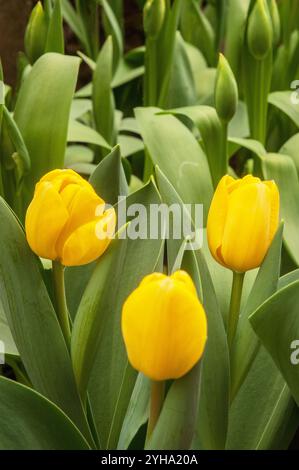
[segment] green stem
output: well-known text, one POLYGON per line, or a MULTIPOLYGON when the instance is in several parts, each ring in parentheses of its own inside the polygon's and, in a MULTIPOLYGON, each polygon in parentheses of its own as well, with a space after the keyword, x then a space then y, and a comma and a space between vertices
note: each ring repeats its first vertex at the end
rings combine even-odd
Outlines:
POLYGON ((233 277, 231 295, 228 322, 227 334, 229 351, 231 352, 234 339, 237 328, 239 318, 241 301, 243 284, 244 278, 245 273, 241 273, 233 272, 233 277))
POLYGON ((221 121, 222 132, 221 137, 221 153, 222 151, 221 157, 219 160, 219 174, 215 175, 214 176, 215 181, 214 182, 214 187, 216 188, 218 184, 220 179, 226 174, 228 173, 228 123, 222 120, 221 121))
POLYGON ((67 307, 66 297, 65 293, 64 270, 64 266, 58 261, 53 261, 52 264, 53 279, 54 289, 56 304, 56 311, 59 323, 67 345, 69 348, 70 344, 71 332, 70 326, 69 315, 67 307))
POLYGON ((149 419, 148 423, 146 439, 147 443, 157 423, 162 407, 164 399, 165 391, 165 381, 152 381, 151 386, 150 409, 149 419))

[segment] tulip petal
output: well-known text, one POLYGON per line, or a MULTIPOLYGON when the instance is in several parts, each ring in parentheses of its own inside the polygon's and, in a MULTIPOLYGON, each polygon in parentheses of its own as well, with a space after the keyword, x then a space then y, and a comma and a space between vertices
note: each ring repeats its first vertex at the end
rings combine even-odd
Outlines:
POLYGON ((272 202, 271 207, 270 228, 269 238, 270 244, 271 244, 278 227, 279 219, 280 202, 280 198, 278 188, 274 181, 266 181, 265 180, 264 185, 265 183, 270 190, 271 194, 271 200, 272 202))
POLYGON ((95 218, 92 221, 78 227, 66 240, 62 248, 61 261, 64 266, 77 266, 87 264, 93 261, 103 254, 109 245, 111 241, 116 221, 116 217, 114 209, 109 209, 101 217, 95 218), (107 236, 107 225, 109 230, 107 236))
POLYGON ((243 272, 258 267, 261 263, 269 247, 270 232, 271 228, 272 196, 270 189, 263 182, 258 183, 252 183, 241 186, 230 194, 228 203, 229 207, 226 219, 221 248, 221 255, 225 265, 238 272, 243 272))
POLYGON ((68 212, 65 207, 59 194, 53 187, 52 183, 44 182, 39 185, 35 195, 27 210, 25 224, 27 240, 32 250, 41 257, 53 260, 57 258, 56 245, 57 240, 68 219, 68 212))
POLYGON ((207 322, 203 308, 195 295, 185 288, 182 282, 177 282, 168 276, 159 281, 147 283, 138 288, 132 293, 124 304, 122 318, 122 330, 127 349, 129 359, 134 368, 140 371, 153 380, 163 380, 179 378, 188 372, 198 361, 202 356, 207 336, 207 322))
POLYGON ((219 263, 223 264, 223 261, 219 255, 219 249, 221 245, 222 241, 225 223, 228 207, 228 188, 240 183, 237 182, 240 180, 235 180, 230 176, 226 174, 220 181, 216 189, 210 208, 208 216, 207 225, 207 234, 209 247, 211 252, 213 256, 219 263))

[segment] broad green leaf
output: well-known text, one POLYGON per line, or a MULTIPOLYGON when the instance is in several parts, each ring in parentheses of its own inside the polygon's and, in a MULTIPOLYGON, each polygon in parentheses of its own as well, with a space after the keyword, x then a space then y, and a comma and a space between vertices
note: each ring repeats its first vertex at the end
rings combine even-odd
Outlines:
POLYGON ((110 150, 111 148, 110 144, 104 139, 105 138, 94 129, 75 120, 70 120, 69 123, 67 139, 68 142, 75 142, 93 144, 105 149, 110 150))
MULTIPOLYGON (((193 278, 200 294, 202 290, 203 302, 208 318, 208 341, 202 362, 201 383, 201 389, 199 405, 199 412, 196 429, 196 434, 193 447, 203 449, 215 449, 224 448, 226 437, 228 418, 229 363, 227 341, 224 327, 211 278, 205 259, 201 251, 194 251, 187 250, 183 259, 183 266, 193 278), (215 371, 211 376, 211 369, 215 371)), ((179 204, 183 209, 183 203, 179 196, 164 174, 157 167, 156 172, 157 181, 162 200, 166 205, 179 204)), ((174 263, 181 246, 182 240, 175 240, 170 237, 167 244, 168 263, 169 271, 173 270, 174 263)), ((186 391, 186 397, 193 391, 186 391)), ((190 213, 184 216, 190 218, 190 213)))
POLYGON ((33 390, 0 376, 0 450, 88 450, 89 446, 79 431, 66 415, 56 406, 51 402, 41 395, 33 390))
POLYGON ((228 136, 231 137, 244 138, 249 136, 250 134, 247 109, 245 102, 239 101, 235 115, 229 123, 228 128, 228 136))
POLYGON ((228 437, 226 447, 227 449, 252 450, 287 449, 291 441, 298 426, 298 409, 290 394, 289 390, 273 361, 265 349, 261 347, 257 356, 236 398, 232 404, 230 413, 228 437))
POLYGON ((279 153, 290 156, 292 159, 296 167, 297 173, 299 176, 299 155, 298 151, 299 141, 299 133, 293 135, 288 141, 284 143, 282 147, 280 148, 279 153))
POLYGON ((174 381, 170 388, 164 401, 162 410, 157 423, 151 436, 145 448, 152 450, 170 450, 174 449, 179 450, 183 449, 185 450, 190 448, 195 431, 196 421, 195 417, 197 416, 199 400, 200 374, 201 363, 198 363, 191 371, 181 378, 174 381))
POLYGON ((148 419, 150 395, 150 380, 142 374, 139 374, 135 383, 135 385, 129 404, 123 423, 122 429, 119 438, 117 449, 122 450, 127 449, 140 428, 140 427, 146 423, 148 419))
POLYGON ((195 84, 193 79, 193 75, 185 45, 185 42, 181 36, 182 35, 177 30, 175 38, 174 59, 172 66, 172 70, 169 85, 169 92, 167 104, 167 107, 177 107, 185 105, 193 105, 196 101, 196 95, 195 84))
POLYGON ((92 163, 94 157, 94 153, 93 152, 90 148, 83 145, 69 145, 66 150, 65 159, 65 166, 68 167, 73 164, 82 162, 87 163, 92 163))
MULTIPOLYGON (((120 240, 119 253, 106 279, 104 288, 97 282, 97 278, 100 274, 100 262, 90 282, 95 283, 97 289, 102 289, 102 294, 91 308, 103 316, 104 325, 102 337, 98 349, 96 359, 93 365, 89 385, 89 392, 98 432, 103 448, 116 448, 124 418, 127 410, 136 379, 137 374, 128 363, 120 328, 122 306, 124 301, 145 275, 155 270, 159 270, 163 251, 163 243, 160 238, 155 240, 147 239, 127 239, 120 240)), ((160 204, 160 199, 154 186, 150 183, 139 191, 129 196, 126 202, 128 208, 134 204, 145 204, 146 213, 138 215, 138 221, 141 225, 146 223, 145 217, 149 210, 149 204, 160 204)), ((89 309, 87 301, 88 289, 83 297, 79 308, 78 315, 83 316, 83 307, 86 315, 93 315, 93 311, 89 309)), ((135 213, 128 229, 134 224, 134 217, 135 213)))
POLYGON ((31 252, 20 224, 4 200, 0 200, 0 217, 3 222, 0 237, 0 243, 2 247, 0 251, 0 293, 2 307, 4 311, 14 340, 27 372, 34 388, 56 404, 72 419, 88 439, 90 439, 89 430, 77 390, 71 364, 70 356, 40 272, 40 266, 35 255, 31 252))
POLYGON ((116 88, 140 77, 144 74, 144 65, 137 66, 133 64, 125 57, 124 58, 120 58, 119 63, 112 80, 111 84, 112 88, 116 88))
POLYGON ((92 110, 92 105, 91 100, 87 99, 74 99, 72 102, 70 114, 70 119, 74 120, 78 119, 88 112, 92 110))
POLYGON ((295 270, 288 273, 281 277, 280 278, 278 284, 278 290, 283 289, 281 288, 285 287, 291 283, 295 282, 295 281, 299 280, 299 269, 295 269, 295 270))
POLYGON ((129 135, 119 134, 118 138, 118 142, 120 146, 122 156, 125 158, 136 153, 144 150, 144 145, 141 139, 134 137, 129 135))
POLYGON ((284 234, 284 243, 289 253, 296 265, 299 265, 299 247, 298 243, 299 223, 299 183, 295 165, 291 158, 286 155, 276 154, 268 154, 261 158, 262 171, 265 179, 273 179, 278 186, 280 194, 281 216, 285 223, 284 234))
POLYGON ((181 29, 184 39, 194 45, 200 50, 201 50, 207 61, 211 65, 215 65, 216 58, 215 39, 215 34, 211 25, 208 19, 198 4, 195 0, 191 0, 188 2, 183 2, 181 20, 181 29))
POLYGON ((295 123, 298 128, 299 126, 299 110, 297 102, 298 99, 296 91, 278 91, 276 92, 272 92, 268 97, 268 102, 280 110, 284 113, 295 123))
POLYGON ((170 182, 175 188, 184 203, 202 203, 204 208, 204 220, 206 220, 207 212, 212 195, 212 182, 206 157, 192 133, 177 119, 173 116, 169 115, 156 115, 160 110, 157 108, 137 108, 135 112, 138 124, 141 128, 141 132, 145 145, 154 164, 158 165, 164 174, 166 174, 170 182))
POLYGON ((173 114, 187 116, 194 124, 198 129, 203 142, 203 146, 208 160, 210 171, 215 188, 216 187, 221 177, 227 173, 226 144, 223 140, 223 136, 222 125, 215 109, 209 106, 200 105, 198 106, 192 106, 173 109, 166 111, 173 114))
POLYGON ((22 135, 31 159, 31 170, 24 180, 25 189, 24 196, 25 200, 24 207, 30 201, 35 184, 43 174, 52 169, 63 168, 70 108, 76 84, 79 62, 78 58, 53 53, 49 53, 42 56, 34 65, 22 85, 18 97, 14 114, 15 121, 22 135), (47 84, 47 91, 45 94, 45 84, 47 84))
POLYGON ((45 48, 45 52, 54 52, 64 54, 64 40, 63 21, 61 9, 61 0, 55 0, 54 5, 49 23, 46 44, 45 48))
POLYGON ((281 250, 282 242, 283 224, 281 224, 278 230, 270 248, 259 270, 253 286, 243 310, 241 311, 236 336, 233 344, 233 348, 231 358, 231 399, 233 399, 241 385, 260 347, 260 342, 253 330, 251 325, 248 320, 249 315, 265 301, 269 297, 276 291, 279 277, 280 270, 281 250))
POLYGON ((298 352, 298 348, 299 329, 298 312, 299 281, 295 281, 278 291, 258 308, 249 318, 252 325, 256 333, 271 356, 286 381, 297 404, 299 403, 299 369, 297 365, 298 357, 298 353, 296 354, 296 348, 298 352))
POLYGON ((98 57, 96 67, 93 76, 93 90, 92 94, 93 112, 96 128, 100 134, 104 137, 109 144, 113 145, 115 138, 115 121, 114 123, 115 108, 114 99, 111 87, 112 75, 113 45, 111 36, 109 36, 106 41, 101 50, 98 57))

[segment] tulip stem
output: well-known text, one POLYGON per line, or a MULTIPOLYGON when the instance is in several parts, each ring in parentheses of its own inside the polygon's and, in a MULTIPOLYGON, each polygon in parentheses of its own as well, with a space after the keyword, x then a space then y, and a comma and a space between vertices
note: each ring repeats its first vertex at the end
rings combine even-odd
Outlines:
POLYGON ((243 284, 244 278, 245 273, 241 273, 233 272, 233 277, 231 295, 228 322, 227 334, 229 351, 231 352, 233 343, 237 328, 239 318, 241 301, 243 284))
POLYGON ((70 342, 71 334, 69 316, 67 305, 65 292, 64 271, 64 266, 58 261, 53 261, 52 264, 53 278, 57 317, 61 327, 61 329, 68 347, 70 346, 70 342))
POLYGON ((165 391, 165 381, 152 381, 151 384, 150 408, 149 420, 147 429, 146 441, 147 443, 157 423, 162 407, 164 399, 165 391))

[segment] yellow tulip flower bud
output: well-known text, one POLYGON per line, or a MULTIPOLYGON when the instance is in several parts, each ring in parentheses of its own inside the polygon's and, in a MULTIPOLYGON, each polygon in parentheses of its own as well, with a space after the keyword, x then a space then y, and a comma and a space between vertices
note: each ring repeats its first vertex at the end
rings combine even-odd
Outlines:
POLYGON ((236 272, 244 272, 260 266, 271 244, 279 223, 279 194, 278 189, 274 181, 262 181, 258 178, 248 175, 241 179, 236 180, 230 176, 226 175, 220 181, 216 189, 208 215, 207 230, 209 247, 214 259, 224 266, 236 272))
POLYGON ((86 264, 96 259, 107 249, 114 232, 116 221, 116 215, 113 207, 105 211, 105 202, 96 193, 90 184, 73 170, 53 170, 42 177, 36 186, 33 199, 27 210, 25 224, 27 240, 32 250, 41 257, 59 261, 66 266, 74 266, 86 264))
POLYGON ((207 337, 207 321, 205 312, 198 298, 194 284, 189 275, 183 271, 177 271, 172 276, 156 273, 146 276, 140 284, 130 295, 124 304, 122 314, 122 331, 130 363, 133 367, 153 380, 159 381, 178 378, 186 374, 199 360, 203 353, 207 337))

